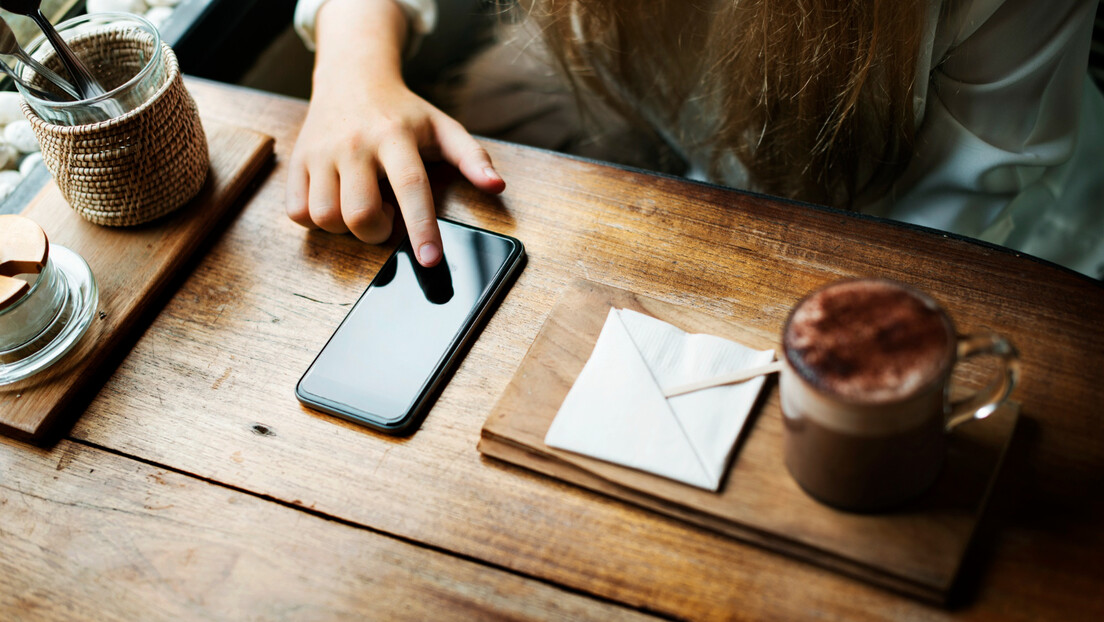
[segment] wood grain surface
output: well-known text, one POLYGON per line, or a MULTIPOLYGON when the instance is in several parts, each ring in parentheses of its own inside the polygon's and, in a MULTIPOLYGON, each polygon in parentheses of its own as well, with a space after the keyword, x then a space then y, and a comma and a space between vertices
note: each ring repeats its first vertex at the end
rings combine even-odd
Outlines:
MULTIPOLYGON (((1104 394, 1099 378, 1100 353, 1104 351, 1104 292, 1098 282, 1001 249, 861 217, 583 161, 502 143, 485 143, 509 186, 501 198, 483 196, 445 166, 431 171, 441 215, 518 237, 526 244, 530 261, 441 394, 420 431, 409 439, 393 439, 302 407, 294 400, 293 385, 391 250, 343 236, 305 231, 283 214, 286 162, 307 109, 305 102, 190 80, 188 86, 206 117, 276 136, 276 167, 183 283, 75 424, 69 438, 129 461, 138 479, 149 464, 336 521, 457 560, 469 561, 609 603, 683 619, 1098 619, 1104 617, 1102 587, 1104 436, 1096 412, 1104 394), (964 333, 986 328, 1009 335, 1024 355, 1024 381, 1014 395, 1023 413, 995 494, 989 524, 983 524, 950 608, 938 608, 540 475, 480 457, 476 447, 481 427, 566 285, 581 277, 731 320, 764 336, 776 335, 790 306, 805 292, 833 278, 856 275, 894 277, 930 293, 946 306, 964 333)), ((3 444, 1 482, 19 470, 23 488, 55 486, 47 469, 24 475, 25 446, 3 444)), ((29 592, 21 608, 51 601, 79 612, 95 589, 66 584, 44 593, 29 592)), ((247 538, 233 508, 212 505, 207 514, 211 529, 226 529, 228 539, 247 538)), ((4 522, 0 547, 22 546, 26 526, 15 532, 4 522)), ((160 581, 158 568, 135 564, 136 580, 160 581)), ((79 529, 105 529, 109 517, 93 517, 79 529)), ((132 527, 146 538, 158 529, 153 521, 132 527)), ((601 606, 575 617, 602 619, 607 610, 601 606)), ((303 567, 322 572, 323 559, 311 558, 303 567)), ((363 585, 352 579, 340 592, 351 595, 363 585)), ((51 563, 29 556, 39 574, 51 563)), ((272 563, 290 563, 275 549, 272 563)))
MULTIPOLYGON (((61 442, 49 451, 0 452, 0 465, 9 476, 0 481, 0 522, 4 527, 0 574, 4 579, 0 608, 5 620, 149 620, 160 619, 429 620, 574 619, 593 616, 611 620, 643 620, 646 616, 477 564, 437 553, 315 515, 72 442, 61 442)), ((0 439, 0 448, 11 450, 15 441, 0 439)))
POLYGON ((155 306, 163 301, 178 273, 225 220, 227 211, 272 155, 273 138, 242 127, 204 122, 210 154, 210 164, 207 180, 195 198, 175 212, 144 226, 112 228, 95 225, 80 217, 65 200, 54 184, 48 185, 20 214, 41 226, 52 244, 65 246, 85 259, 94 274, 100 294, 95 316, 85 335, 69 354, 49 368, 25 380, 0 387, 0 433, 20 438, 41 438, 85 388, 106 379, 101 369, 109 364, 118 347, 128 347, 155 306))

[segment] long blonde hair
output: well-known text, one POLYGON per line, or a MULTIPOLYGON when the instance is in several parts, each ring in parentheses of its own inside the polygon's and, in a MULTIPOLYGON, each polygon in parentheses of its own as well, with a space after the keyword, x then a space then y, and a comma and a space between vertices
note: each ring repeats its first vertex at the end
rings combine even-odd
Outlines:
POLYGON ((713 176, 718 176, 724 153, 735 153, 759 189, 772 194, 847 208, 882 194, 909 159, 914 134, 913 87, 923 23, 922 0, 845 0, 837 3, 820 0, 522 0, 523 5, 542 30, 549 48, 575 86, 591 90, 631 121, 654 128, 660 124, 675 141, 692 139, 678 133, 689 97, 709 116, 693 122, 706 125, 713 176))

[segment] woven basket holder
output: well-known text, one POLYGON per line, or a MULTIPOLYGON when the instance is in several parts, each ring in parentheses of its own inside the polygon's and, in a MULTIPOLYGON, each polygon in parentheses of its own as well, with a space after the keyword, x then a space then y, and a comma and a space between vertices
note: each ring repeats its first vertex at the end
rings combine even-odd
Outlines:
MULTIPOLYGON (((164 82, 151 99, 123 115, 106 121, 81 126, 64 126, 47 123, 23 100, 23 114, 30 122, 41 146, 43 160, 68 203, 84 218, 99 225, 130 226, 147 222, 165 215, 188 203, 203 186, 209 165, 207 144, 196 105, 184 86, 178 62, 170 47, 162 43, 161 57, 165 69, 164 82)), ((109 91, 137 74, 151 53, 152 39, 130 36, 122 31, 107 31, 72 41, 71 45, 88 66, 111 67, 97 77, 109 91)))

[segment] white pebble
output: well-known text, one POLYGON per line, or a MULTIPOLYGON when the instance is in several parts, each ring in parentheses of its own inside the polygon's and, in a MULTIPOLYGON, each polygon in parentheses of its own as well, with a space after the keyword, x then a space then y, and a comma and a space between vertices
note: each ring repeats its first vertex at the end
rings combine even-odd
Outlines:
POLYGON ((0 197, 5 198, 12 193, 22 180, 22 175, 17 171, 8 170, 0 172, 0 197))
POLYGON ((37 152, 36 153, 32 153, 26 156, 19 165, 19 173, 25 177, 30 174, 31 170, 36 166, 43 162, 42 154, 37 152))
POLYGON ((23 120, 18 120, 9 124, 4 128, 3 135, 5 140, 10 144, 23 153, 31 153, 40 151, 40 146, 29 121, 23 120))
POLYGON ((17 149, 11 145, 6 143, 0 144, 0 169, 6 169, 13 168, 18 164, 19 153, 17 149))
POLYGON ((14 121, 25 119, 21 109, 21 97, 16 91, 0 91, 0 125, 5 125, 14 121))
POLYGON ((147 4, 151 7, 174 7, 179 4, 181 0, 145 0, 147 4))
POLYGON ((149 9, 145 14, 145 18, 151 22, 156 28, 160 29, 161 27, 173 13, 174 9, 172 7, 160 6, 149 9))
POLYGON ((124 12, 128 13, 141 14, 145 12, 147 8, 145 0, 87 0, 86 5, 86 10, 88 13, 111 12, 124 12))

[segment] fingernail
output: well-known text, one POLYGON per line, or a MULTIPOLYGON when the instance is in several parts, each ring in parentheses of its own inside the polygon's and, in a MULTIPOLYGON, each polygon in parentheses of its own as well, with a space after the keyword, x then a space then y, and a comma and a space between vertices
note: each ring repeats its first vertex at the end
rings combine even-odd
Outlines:
POLYGON ((424 243, 419 249, 419 260, 422 265, 427 265, 432 264, 439 260, 441 254, 436 244, 432 243, 424 243))
POLYGON ((501 177, 493 167, 488 166, 483 169, 485 176, 493 180, 501 180, 501 177))

